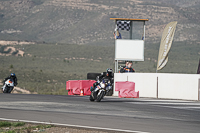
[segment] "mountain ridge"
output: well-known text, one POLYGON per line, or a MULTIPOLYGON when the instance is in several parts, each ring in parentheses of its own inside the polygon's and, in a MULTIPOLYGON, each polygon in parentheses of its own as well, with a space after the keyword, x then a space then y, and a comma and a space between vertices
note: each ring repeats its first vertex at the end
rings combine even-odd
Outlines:
POLYGON ((167 23, 174 21, 178 21, 177 28, 175 34, 174 41, 195 41, 199 42, 200 28, 199 21, 200 23, 200 16, 198 15, 200 12, 199 5, 200 7, 200 0, 171 0, 167 1, 161 0, 142 1, 138 0, 128 0, 124 1, 116 0, 109 0, 105 1, 101 0, 14 0, 16 1, 8 0, 0 0, 0 40, 17 40, 21 41, 23 40, 45 42, 52 43, 50 42, 76 44, 97 44, 106 45, 113 44, 113 38, 114 22, 109 19, 112 18, 146 18, 150 20, 146 24, 146 41, 152 43, 156 43, 160 41, 163 30, 167 23))

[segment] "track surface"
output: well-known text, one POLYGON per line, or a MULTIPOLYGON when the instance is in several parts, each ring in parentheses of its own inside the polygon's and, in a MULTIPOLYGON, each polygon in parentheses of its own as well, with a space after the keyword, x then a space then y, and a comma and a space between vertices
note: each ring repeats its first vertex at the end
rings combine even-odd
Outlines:
POLYGON ((134 99, 121 99, 113 97, 105 97, 100 103, 94 102, 89 102, 89 97, 85 96, 82 97, 78 96, 66 96, 44 95, 37 95, 9 94, 0 94, 0 118, 12 119, 25 120, 47 122, 66 124, 78 125, 94 127, 99 127, 117 129, 136 131, 144 132, 161 133, 200 133, 200 102, 192 101, 166 100, 161 100, 144 98, 134 99))

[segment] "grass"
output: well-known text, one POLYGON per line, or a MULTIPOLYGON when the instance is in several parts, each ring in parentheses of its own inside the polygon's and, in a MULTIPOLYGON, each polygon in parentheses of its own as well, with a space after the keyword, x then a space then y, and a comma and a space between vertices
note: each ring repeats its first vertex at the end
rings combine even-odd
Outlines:
MULTIPOLYGON (((41 94, 48 94, 52 95, 56 94, 63 95, 67 95, 66 86, 66 80, 77 80, 86 79, 87 73, 92 72, 100 73, 104 71, 108 68, 114 68, 114 43, 113 46, 89 45, 80 45, 60 44, 54 43, 56 44, 45 44, 23 45, 15 45, 14 47, 25 52, 24 57, 18 56, 0 56, 1 65, 0 66, 0 79, 3 79, 8 76, 11 72, 15 72, 18 78, 18 86, 24 89, 41 94)), ((169 60, 166 67, 158 73, 183 73, 194 74, 196 73, 199 59, 199 44, 195 42, 173 42, 171 50, 169 54, 169 60)), ((145 62, 133 62, 133 68, 138 72, 144 73, 145 72, 149 73, 156 72, 157 60, 159 45, 158 43, 154 44, 145 43, 145 62)))
POLYGON ((23 122, 15 122, 17 123, 12 123, 12 126, 16 127, 23 126, 26 124, 23 122))
POLYGON ((114 68, 113 53, 113 47, 107 46, 109 47, 101 46, 95 46, 91 47, 91 46, 78 45, 58 44, 38 44, 34 45, 30 45, 14 46, 18 49, 24 49, 25 53, 25 57, 7 56, 0 56, 1 63, 0 68, 0 79, 2 79, 9 75, 11 72, 15 72, 18 78, 19 86, 32 92, 37 92, 40 94, 67 94, 67 91, 65 89, 65 81, 72 79, 86 79, 87 72, 100 72, 104 71, 109 67, 114 68))
POLYGON ((0 128, 3 127, 7 127, 14 126, 15 127, 24 126, 26 124, 23 122, 12 122, 4 121, 0 121, 0 128))
POLYGON ((19 131, 19 129, 15 130, 8 130, 7 132, 6 128, 4 131, 3 127, 7 127, 5 128, 9 127, 9 129, 12 127, 21 127, 25 125, 25 123, 23 122, 12 122, 4 121, 0 121, 0 133, 19 133, 16 131, 19 131))
POLYGON ((0 133, 31 133, 34 129, 38 131, 36 132, 40 132, 43 131, 47 128, 50 128, 54 126, 52 125, 33 125, 27 124, 23 122, 14 122, 4 121, 0 121, 0 133), (8 128, 9 126, 9 129, 4 129, 7 128, 8 128))
POLYGON ((0 127, 9 127, 13 124, 12 123, 5 121, 1 122, 0 123, 0 127))

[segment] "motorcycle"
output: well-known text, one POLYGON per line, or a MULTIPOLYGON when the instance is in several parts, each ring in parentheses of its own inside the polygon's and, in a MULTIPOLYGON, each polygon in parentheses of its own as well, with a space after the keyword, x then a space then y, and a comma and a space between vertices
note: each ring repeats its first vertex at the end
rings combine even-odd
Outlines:
POLYGON ((90 101, 94 101, 97 100, 95 101, 100 102, 106 94, 108 91, 109 93, 109 89, 110 91, 112 87, 110 81, 111 80, 105 79, 103 79, 93 90, 91 86, 91 90, 92 89, 90 97, 90 101))
POLYGON ((2 87, 3 91, 3 93, 11 93, 12 89, 13 91, 14 85, 14 81, 12 79, 8 79, 7 81, 6 79, 4 86, 2 87))

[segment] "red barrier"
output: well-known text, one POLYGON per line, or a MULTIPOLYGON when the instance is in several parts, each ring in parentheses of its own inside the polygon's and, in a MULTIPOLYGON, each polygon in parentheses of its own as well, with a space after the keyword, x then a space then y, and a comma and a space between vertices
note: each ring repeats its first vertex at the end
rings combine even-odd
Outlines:
POLYGON ((115 91, 119 91, 119 97, 122 98, 122 97, 125 98, 139 98, 139 91, 137 92, 135 92, 135 84, 136 83, 127 81, 123 81, 121 82, 115 82, 115 91))
POLYGON ((70 80, 66 82, 67 86, 66 84, 66 90, 70 90, 68 91, 68 95, 79 95, 80 93, 80 88, 79 90, 80 86, 79 88, 80 84, 80 81, 78 80, 70 80))
POLYGON ((81 80, 80 89, 83 89, 83 94, 86 95, 90 95, 91 94, 90 87, 94 85, 92 84, 96 82, 95 80, 81 80))
POLYGON ((79 95, 81 94, 81 90, 83 90, 83 95, 89 95, 91 94, 90 89, 91 86, 93 86, 93 83, 97 82, 94 80, 70 80, 66 82, 66 90, 68 90, 68 95, 79 95))

